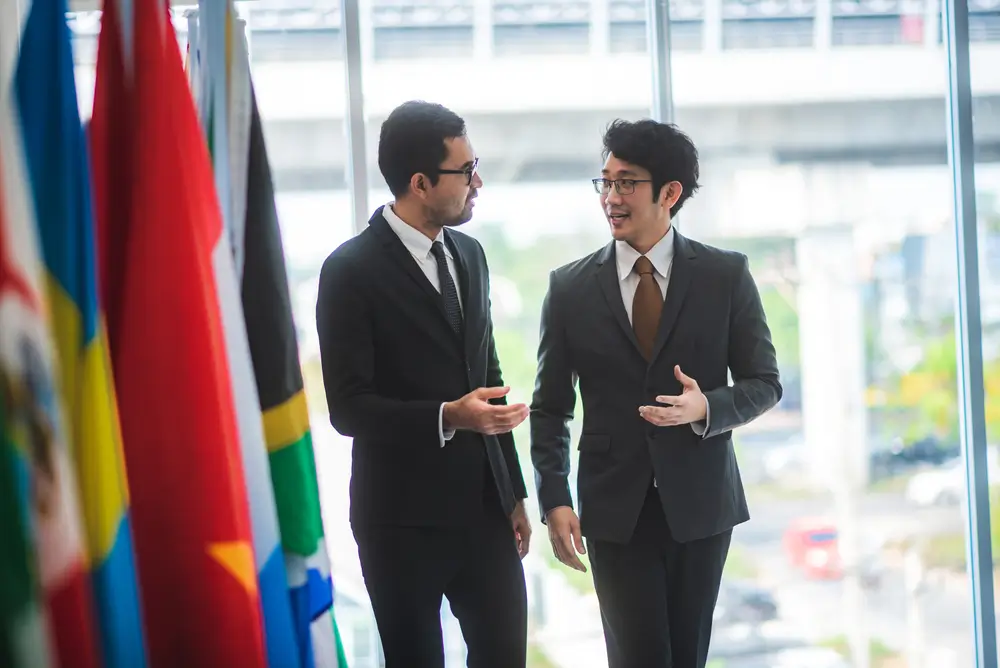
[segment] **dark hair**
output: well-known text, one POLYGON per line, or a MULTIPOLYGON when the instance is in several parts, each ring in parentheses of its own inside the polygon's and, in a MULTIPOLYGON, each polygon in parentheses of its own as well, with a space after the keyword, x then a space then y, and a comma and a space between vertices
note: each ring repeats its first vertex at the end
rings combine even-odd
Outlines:
POLYGON ((395 108, 381 125, 378 149, 378 165, 389 189, 395 198, 407 194, 412 176, 418 173, 426 174, 432 185, 436 185, 439 175, 438 170, 447 157, 445 140, 464 136, 466 132, 465 120, 442 105, 421 101, 408 101, 395 108))
POLYGON ((603 137, 603 160, 612 154, 619 159, 648 170, 651 174, 653 198, 655 202, 663 186, 672 181, 678 181, 684 189, 671 210, 671 216, 676 215, 686 200, 698 190, 699 166, 697 149, 689 137, 674 125, 646 119, 633 122, 617 119, 607 127, 603 137))

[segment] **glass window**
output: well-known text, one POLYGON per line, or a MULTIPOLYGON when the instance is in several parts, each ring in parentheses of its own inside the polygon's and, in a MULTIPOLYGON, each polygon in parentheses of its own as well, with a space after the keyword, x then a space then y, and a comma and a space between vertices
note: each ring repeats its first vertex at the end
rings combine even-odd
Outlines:
MULTIPOLYGON (((957 668, 974 665, 965 549, 966 491, 958 432, 955 237, 945 131, 945 69, 939 0, 868 1, 812 0, 673 0, 670 36, 675 119, 701 150, 702 187, 676 222, 683 235, 747 254, 763 301, 781 367, 784 397, 774 410, 736 433, 735 443, 753 518, 734 532, 712 641, 712 668, 766 665, 957 668)), ((504 374, 515 400, 529 401, 534 384, 539 317, 549 271, 605 245, 609 234, 590 181, 600 169, 601 130, 615 117, 635 119, 651 114, 651 67, 644 0, 420 0, 360 0, 369 208, 390 201, 375 159, 380 123, 397 104, 413 98, 441 102, 466 118, 484 182, 474 219, 463 229, 481 240, 490 262, 495 333, 504 374)), ((348 186, 344 46, 340 3, 326 0, 258 0, 238 3, 249 37, 253 76, 271 163, 314 432, 329 553, 333 562, 340 631, 352 668, 380 666, 380 648, 347 517, 351 441, 333 432, 327 421, 314 319, 318 272, 326 255, 354 233, 348 186)), ((994 501, 1000 430, 1000 72, 1000 20, 995 0, 969 0, 975 124, 979 259, 989 476, 994 501)), ((555 563, 532 498, 527 501, 536 534, 525 568, 528 581, 532 668, 606 666, 603 633, 592 581, 555 563)), ((100 12, 71 13, 81 112, 90 116, 100 12)), ((449 667, 465 665, 461 632, 446 603, 442 608, 449 667)), ((530 494, 534 495, 526 425, 515 433, 530 494)), ((183 6, 176 6, 178 38, 184 40, 183 6)), ((993 503, 992 524, 1000 523, 1000 504, 993 503)))
POLYGON ((785 650, 768 649, 777 639, 800 646, 794 665, 909 666, 973 666, 963 515, 964 479, 960 477, 954 315, 957 285, 950 171, 946 161, 944 53, 937 43, 937 4, 822 1, 775 3, 752 0, 721 0, 722 31, 705 28, 718 39, 721 54, 676 54, 672 66, 677 121, 701 147, 703 188, 681 214, 680 229, 698 240, 747 253, 762 297, 778 354, 785 394, 777 409, 736 433, 737 452, 753 518, 735 531, 726 576, 729 586, 747 583, 773 599, 776 613, 757 636, 723 616, 717 620, 712 651, 719 658, 758 649, 763 665, 778 665, 785 650))
MULTIPOLYGON (((1000 470, 997 463, 1000 446, 1000 167, 997 163, 1000 158, 1000 77, 992 64, 1000 54, 1000 12, 988 2, 971 0, 969 4, 970 70, 973 121, 975 201, 977 216, 977 236, 979 280, 979 295, 969 295, 970 302, 979 307, 981 318, 985 426, 987 450, 986 469, 990 515, 990 536, 983 536, 983 540, 990 543, 993 557, 994 589, 997 585, 996 565, 1000 544, 1000 470)), ((957 476, 965 479, 964 462, 959 462, 957 476)))

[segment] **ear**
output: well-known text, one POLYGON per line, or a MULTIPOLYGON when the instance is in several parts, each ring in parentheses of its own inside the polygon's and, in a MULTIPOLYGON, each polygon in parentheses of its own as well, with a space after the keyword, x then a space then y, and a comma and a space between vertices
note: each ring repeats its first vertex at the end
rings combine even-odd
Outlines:
POLYGON ((428 177, 422 173, 417 173, 411 176, 410 185, 410 190, 416 195, 421 198, 425 198, 432 186, 428 177))
POLYGON ((680 197, 683 191, 683 187, 678 181, 670 181, 661 188, 660 199, 660 205, 668 209, 672 209, 680 197))

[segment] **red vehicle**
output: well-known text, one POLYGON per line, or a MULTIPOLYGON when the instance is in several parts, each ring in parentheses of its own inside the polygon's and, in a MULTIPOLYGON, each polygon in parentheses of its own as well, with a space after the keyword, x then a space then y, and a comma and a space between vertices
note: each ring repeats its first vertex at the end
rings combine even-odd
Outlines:
POLYGON ((785 532, 783 542, 786 555, 793 567, 802 569, 805 575, 810 579, 831 580, 840 579, 843 575, 838 543, 838 533, 835 525, 827 519, 806 518, 795 521, 785 532))

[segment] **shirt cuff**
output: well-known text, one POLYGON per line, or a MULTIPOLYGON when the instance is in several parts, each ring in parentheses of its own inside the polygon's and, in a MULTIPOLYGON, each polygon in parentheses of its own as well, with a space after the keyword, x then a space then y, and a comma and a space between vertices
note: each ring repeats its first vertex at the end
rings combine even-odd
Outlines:
POLYGON ((710 421, 710 405, 706 396, 705 398, 706 406, 706 416, 704 420, 701 420, 691 423, 691 427, 695 434, 703 438, 707 432, 708 433, 710 421))
POLYGON ((439 431, 439 437, 440 447, 444 447, 447 441, 451 440, 455 434, 455 430, 445 430, 443 427, 443 415, 444 403, 442 403, 439 409, 439 419, 438 423, 439 431))

